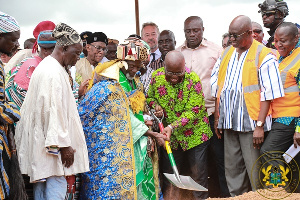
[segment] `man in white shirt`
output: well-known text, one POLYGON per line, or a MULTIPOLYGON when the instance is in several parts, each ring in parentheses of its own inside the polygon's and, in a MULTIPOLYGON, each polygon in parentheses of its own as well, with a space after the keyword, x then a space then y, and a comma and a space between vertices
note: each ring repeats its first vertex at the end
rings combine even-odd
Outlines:
POLYGON ((49 199, 64 200, 67 190, 67 182, 65 176, 68 176, 89 171, 89 164, 87 148, 85 139, 74 96, 71 87, 71 83, 67 71, 67 67, 75 64, 82 50, 82 42, 78 33, 66 24, 61 23, 56 26, 53 32, 53 36, 57 42, 53 53, 42 61, 32 75, 28 91, 21 109, 22 118, 17 125, 15 137, 20 165, 22 174, 27 174, 30 178, 30 182, 34 184, 34 199, 44 200, 49 199))
POLYGON ((150 63, 156 60, 161 57, 161 53, 158 48, 158 37, 160 32, 158 27, 155 23, 151 22, 147 22, 142 25, 141 35, 143 40, 149 44, 151 52, 150 57, 150 63))
POLYGON ((75 66, 76 70, 76 76, 75 80, 79 85, 89 79, 92 78, 92 73, 95 67, 100 63, 102 63, 108 61, 108 60, 105 56, 107 49, 108 39, 106 35, 102 32, 94 32, 86 38, 87 46, 86 44, 87 56, 88 57, 82 58, 77 62, 75 66))

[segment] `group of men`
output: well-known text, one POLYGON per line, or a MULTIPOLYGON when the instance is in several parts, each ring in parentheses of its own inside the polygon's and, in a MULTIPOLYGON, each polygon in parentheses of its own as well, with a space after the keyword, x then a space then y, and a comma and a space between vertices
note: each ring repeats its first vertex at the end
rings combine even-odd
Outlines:
MULTIPOLYGON (((25 181, 33 187, 32 198, 27 188, 29 198, 40 199, 182 199, 184 192, 170 183, 163 173, 174 173, 164 143, 169 141, 180 174, 190 176, 199 184, 207 188, 209 192, 195 190, 189 198, 206 199, 211 193, 208 177, 216 173, 221 197, 236 196, 248 191, 266 187, 259 179, 259 172, 253 171, 254 164, 270 162, 275 168, 270 173, 285 165, 282 155, 273 152, 285 152, 291 145, 300 146, 300 103, 299 90, 300 47, 298 27, 293 23, 283 21, 289 11, 285 1, 277 0, 266 0, 259 6, 264 26, 269 29, 270 39, 266 42, 262 41, 264 36, 261 25, 242 15, 235 17, 229 25, 228 33, 223 36, 222 47, 203 38, 204 27, 202 18, 190 15, 184 22, 185 42, 176 48, 175 34, 169 30, 160 31, 154 22, 143 23, 141 36, 134 34, 127 37, 123 43, 108 38, 104 32, 86 32, 79 34, 67 24, 44 21, 38 24, 33 32, 36 39, 30 52, 19 51, 7 65, 0 62, 1 102, 1 150, 0 199, 9 199, 10 179, 10 156, 17 153, 21 172, 25 181), (8 124, 15 124, 16 129, 14 137, 16 146, 8 144, 12 139, 7 133, 8 124), (217 172, 210 172, 207 164, 209 152, 213 157, 217 172), (163 131, 159 131, 157 118, 164 123, 163 131)), ((10 55, 19 47, 20 27, 14 18, 0 11, 0 53, 10 55)), ((300 163, 299 156, 295 156, 295 162, 300 163)), ((300 191, 289 187, 290 192, 300 191)), ((297 172, 293 179, 299 179, 297 172)))

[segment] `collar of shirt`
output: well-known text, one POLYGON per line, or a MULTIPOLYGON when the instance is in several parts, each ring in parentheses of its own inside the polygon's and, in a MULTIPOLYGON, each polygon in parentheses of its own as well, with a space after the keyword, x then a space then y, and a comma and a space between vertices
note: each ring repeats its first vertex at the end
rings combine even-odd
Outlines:
MULTIPOLYGON (((161 52, 159 50, 158 48, 155 52, 152 53, 155 53, 155 60, 156 60, 161 57, 161 52)), ((150 61, 152 61, 152 56, 150 53, 150 61)))
MULTIPOLYGON (((207 41, 205 38, 203 38, 200 44, 197 48, 194 49, 196 49, 201 48, 199 47, 203 46, 207 47, 208 46, 207 41)), ((192 49, 187 46, 187 41, 185 41, 183 45, 182 44, 181 49, 192 49)))

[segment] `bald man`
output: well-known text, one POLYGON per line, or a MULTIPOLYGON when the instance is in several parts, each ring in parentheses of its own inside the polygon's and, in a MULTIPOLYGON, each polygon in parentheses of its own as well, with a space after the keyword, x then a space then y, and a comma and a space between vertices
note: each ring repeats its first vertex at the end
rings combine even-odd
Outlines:
POLYGON ((231 196, 236 196, 248 191, 249 186, 253 190, 259 189, 256 183, 258 179, 258 173, 252 171, 252 168, 259 157, 259 149, 264 140, 264 132, 270 130, 272 119, 269 111, 270 103, 273 99, 282 97, 283 92, 278 69, 278 63, 276 58, 272 53, 270 49, 253 39, 252 34, 252 24, 249 17, 241 15, 233 19, 229 27, 229 36, 232 46, 226 48, 216 63, 212 72, 211 81, 212 95, 216 97, 215 130, 219 138, 224 137, 225 165, 225 173, 228 186, 231 196))
MULTIPOLYGON (((183 54, 177 51, 170 51, 165 58, 165 66, 152 73, 152 80, 149 87, 147 102, 149 106, 156 110, 156 116, 161 117, 163 112, 165 117, 164 122, 167 125, 163 132, 170 138, 170 142, 173 153, 179 172, 186 171, 183 167, 183 165, 192 172, 191 176, 196 182, 205 187, 208 185, 207 160, 207 149, 212 132, 209 125, 208 115, 205 108, 205 102, 200 79, 196 73, 185 67, 185 60, 183 54)), ((164 176, 162 190, 165 199, 174 199, 178 194, 180 190, 174 186, 172 190, 172 195, 170 192, 171 184, 164 176)), ((163 173, 173 173, 171 165, 166 150, 162 154, 161 164, 163 173)), ((206 199, 208 196, 208 192, 194 192, 195 199, 206 199)))
POLYGON ((256 22, 252 22, 252 37, 256 40, 261 43, 263 43, 263 41, 264 35, 262 26, 258 23, 256 22))

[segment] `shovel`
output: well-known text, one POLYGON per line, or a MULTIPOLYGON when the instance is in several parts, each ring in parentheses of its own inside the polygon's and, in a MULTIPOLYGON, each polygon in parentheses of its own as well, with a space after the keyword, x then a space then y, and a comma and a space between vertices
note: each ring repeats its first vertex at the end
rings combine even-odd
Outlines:
MULTIPOLYGON (((179 174, 172 152, 170 145, 168 141, 165 141, 166 150, 172 167, 173 169, 174 174, 172 174, 164 173, 164 174, 171 183, 177 187, 182 189, 198 191, 208 191, 207 189, 196 182, 189 176, 187 176, 179 175, 179 174)), ((163 116, 162 119, 158 119, 151 111, 149 107, 148 108, 149 112, 150 112, 154 119, 158 121, 159 125, 160 132, 163 132, 164 128, 164 127, 162 122, 163 116)))

